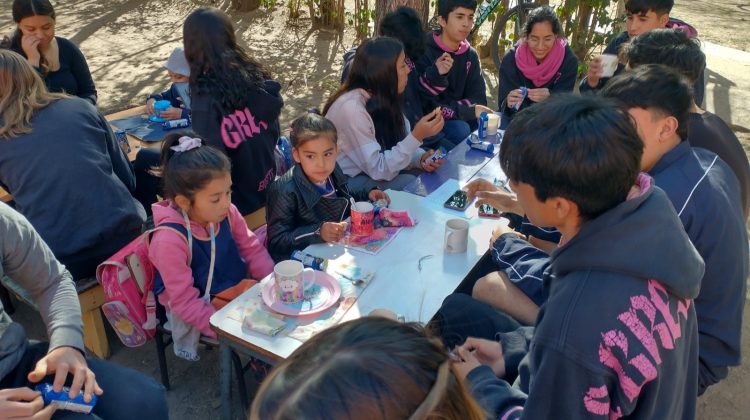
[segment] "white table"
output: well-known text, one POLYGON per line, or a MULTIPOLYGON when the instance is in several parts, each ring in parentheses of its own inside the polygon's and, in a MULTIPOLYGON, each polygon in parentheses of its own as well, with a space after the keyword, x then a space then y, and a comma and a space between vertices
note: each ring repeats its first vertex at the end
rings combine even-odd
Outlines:
MULTIPOLYGON (((440 307, 445 297, 452 293, 488 248, 492 229, 499 221, 474 217, 468 220, 470 225, 467 253, 445 255, 443 248, 446 221, 456 217, 448 212, 423 205, 425 198, 404 192, 388 191, 392 201, 390 207, 395 210, 408 209, 411 215, 419 222, 415 227, 402 229, 392 241, 376 255, 370 255, 354 250, 349 251, 338 245, 319 244, 308 247, 305 252, 318 256, 343 262, 353 261, 357 265, 376 273, 375 277, 344 316, 341 322, 365 316, 373 309, 385 308, 404 316, 407 321, 428 322, 440 307), (433 256, 422 261, 422 270, 418 269, 419 259, 429 255, 433 256)), ((228 409, 232 350, 253 355, 272 363, 285 359, 303 343, 299 340, 280 334, 274 337, 243 330, 241 323, 226 316, 245 300, 240 296, 210 317, 210 323, 222 342, 221 390, 223 405, 228 409)), ((256 293, 257 285, 244 293, 256 293)))

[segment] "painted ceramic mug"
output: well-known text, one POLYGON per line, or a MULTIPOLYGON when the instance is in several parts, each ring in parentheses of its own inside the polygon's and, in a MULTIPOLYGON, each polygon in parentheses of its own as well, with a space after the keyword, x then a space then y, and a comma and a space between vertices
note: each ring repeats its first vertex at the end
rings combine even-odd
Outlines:
POLYGON ((296 303, 300 301, 304 298, 304 292, 314 284, 315 276, 315 271, 310 268, 305 268, 301 262, 294 260, 286 260, 278 263, 274 266, 274 278, 276 295, 279 300, 285 303, 296 303))
POLYGON ((351 234, 358 236, 367 236, 372 234, 374 230, 374 206, 368 202, 356 202, 351 211, 351 234))

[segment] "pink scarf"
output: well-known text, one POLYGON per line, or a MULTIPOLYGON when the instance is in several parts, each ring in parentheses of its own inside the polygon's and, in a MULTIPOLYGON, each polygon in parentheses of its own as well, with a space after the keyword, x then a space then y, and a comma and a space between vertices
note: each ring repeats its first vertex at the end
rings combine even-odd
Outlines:
POLYGON ((562 38, 558 38, 551 50, 541 63, 537 62, 524 38, 515 51, 515 61, 518 68, 537 88, 546 85, 558 72, 562 64, 565 54, 566 41, 562 38))

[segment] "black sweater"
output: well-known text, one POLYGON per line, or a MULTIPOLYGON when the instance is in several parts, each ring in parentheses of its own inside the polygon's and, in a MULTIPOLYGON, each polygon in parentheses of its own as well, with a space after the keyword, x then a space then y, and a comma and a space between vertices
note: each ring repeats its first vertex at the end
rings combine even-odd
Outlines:
MULTIPOLYGON (((60 68, 56 71, 51 71, 43 76, 46 85, 49 90, 53 92, 65 92, 71 95, 77 96, 87 100, 96 106, 97 99, 97 92, 86 60, 82 53, 77 46, 67 39, 59 37, 55 37, 58 45, 60 68)), ((25 54, 21 48, 13 46, 11 49, 27 58, 25 54)))
POLYGON ((422 101, 423 109, 429 111, 440 105, 444 119, 461 119, 467 121, 476 121, 474 105, 478 104, 487 105, 486 92, 486 86, 482 75, 480 62, 476 50, 466 41, 462 41, 457 50, 452 51, 442 43, 437 33, 429 33, 426 39, 426 51, 416 64, 419 75, 419 85, 422 101), (434 62, 445 52, 449 53, 454 61, 451 69, 446 75, 440 76, 434 62))
MULTIPOLYGON (((530 89, 537 88, 548 88, 551 94, 558 93, 572 92, 574 88, 577 77, 578 65, 578 59, 568 45, 566 45, 564 59, 556 75, 546 84, 542 86, 535 86, 530 79, 525 76, 517 66, 515 58, 516 47, 511 48, 505 55, 502 61, 500 71, 500 79, 498 103, 498 109, 510 117, 518 111, 508 108, 505 104, 508 94, 513 90, 522 87, 526 87, 530 89)), ((531 105, 534 103, 527 96, 518 110, 531 105)))
POLYGON ((266 200, 267 188, 274 179, 276 174, 274 152, 280 133, 279 117, 283 102, 280 92, 281 87, 278 82, 271 80, 264 82, 263 88, 246 89, 247 105, 242 109, 228 111, 223 109, 217 96, 221 92, 200 93, 191 85, 192 115, 193 130, 210 144, 225 152, 231 161, 232 191, 232 201, 243 215, 247 215, 265 206, 266 200))

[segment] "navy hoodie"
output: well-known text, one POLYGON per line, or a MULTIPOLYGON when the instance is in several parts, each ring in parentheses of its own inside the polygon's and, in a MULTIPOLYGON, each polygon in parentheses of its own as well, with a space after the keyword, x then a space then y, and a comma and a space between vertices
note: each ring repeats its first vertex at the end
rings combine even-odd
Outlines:
POLYGON ((277 81, 269 80, 264 82, 263 88, 247 89, 244 94, 247 99, 245 108, 228 111, 223 108, 218 98, 210 94, 197 92, 191 85, 192 113, 193 129, 210 144, 225 152, 232 162, 232 201, 238 208, 242 215, 247 215, 265 206, 266 200, 267 188, 275 178, 275 167, 274 150, 280 134, 279 117, 283 102, 280 92, 281 86, 277 81))
POLYGON ((424 110, 432 110, 438 106, 442 107, 442 114, 445 119, 459 119, 472 122, 476 120, 474 105, 478 104, 487 105, 486 88, 482 73, 478 55, 474 48, 465 40, 461 42, 457 50, 453 51, 443 44, 437 31, 427 35, 425 53, 417 62, 417 69, 420 75, 419 86, 424 110), (451 70, 445 75, 440 75, 435 64, 436 60, 446 52, 450 53, 454 61, 451 70))
MULTIPOLYGON (((602 54, 618 55, 623 44, 625 44, 631 39, 627 31, 623 31, 614 38, 607 46, 602 54)), ((679 29, 685 31, 690 38, 696 38, 698 34, 697 30, 689 24, 676 18, 670 18, 665 28, 674 29, 679 29)), ((693 93, 696 104, 701 105, 703 102, 705 94, 705 67, 701 73, 693 88, 693 93)), ((600 78, 597 86, 593 88, 589 86, 587 77, 584 77, 579 84, 579 89, 581 93, 596 91, 604 87, 610 78, 600 78)), ((619 63, 614 74, 615 76, 619 74, 625 69, 625 64, 619 63)))
POLYGON ((496 418, 592 418, 693 419, 695 415, 698 365, 698 339, 693 299, 698 295, 704 264, 689 240, 664 192, 648 186, 640 195, 626 201, 583 225, 577 234, 552 254, 551 263, 543 277, 550 296, 541 307, 533 337, 528 343, 527 328, 499 335, 506 357, 512 358, 514 352, 523 351, 529 343, 528 352, 519 366, 519 376, 514 386, 495 376, 488 366, 480 366, 467 375, 473 396, 496 418))
MULTIPOLYGON (((658 186, 666 192, 683 225, 688 236, 705 262, 705 274, 702 279, 700 294, 695 302, 700 340, 700 394, 708 387, 726 377, 729 366, 740 365, 740 338, 748 272, 748 242, 740 200, 739 184, 731 170, 716 154, 700 148, 691 148, 687 141, 683 141, 660 159, 650 172, 658 186)), ((493 257, 503 271, 537 303, 544 300, 546 291, 542 286, 542 274, 551 261, 548 256, 524 241, 505 235, 493 245, 493 257)))
POLYGON ((707 149, 717 154, 732 170, 739 180, 742 208, 746 220, 750 206, 750 164, 747 156, 738 138, 729 126, 718 116, 705 110, 702 114, 691 112, 688 129, 689 135, 688 140, 692 146, 707 149))

